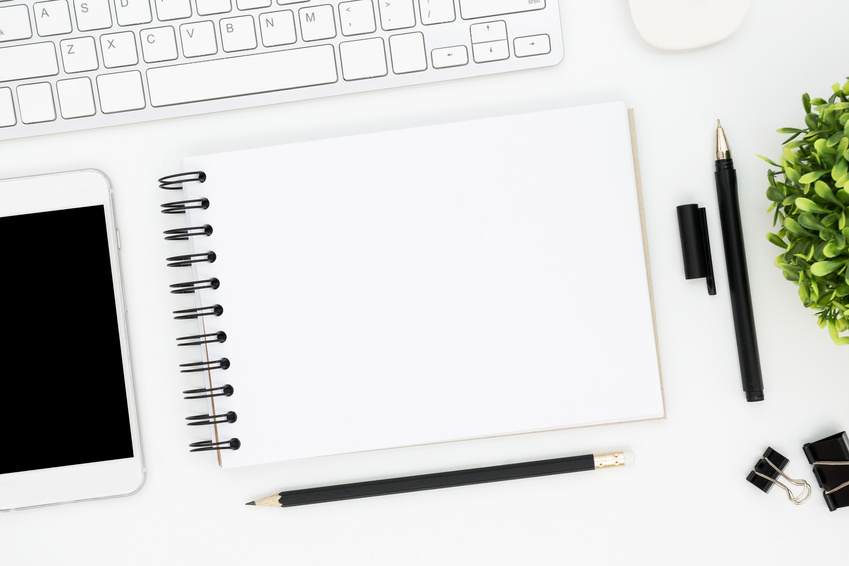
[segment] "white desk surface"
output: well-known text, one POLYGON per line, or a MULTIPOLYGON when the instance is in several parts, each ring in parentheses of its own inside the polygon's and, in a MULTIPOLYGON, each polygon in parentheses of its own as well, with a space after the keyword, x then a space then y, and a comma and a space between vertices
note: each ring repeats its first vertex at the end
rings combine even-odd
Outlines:
MULTIPOLYGON (((779 127, 802 125, 801 93, 828 98, 831 84, 845 81, 847 3, 843 0, 756 0, 738 32, 720 44, 686 52, 662 52, 647 45, 635 32, 624 0, 593 1, 561 0, 566 59, 554 68, 160 122, 0 143, 0 178, 91 167, 103 170, 114 184, 147 482, 135 496, 0 515, 0 563, 11 566, 30 564, 205 564, 228 563, 322 565, 545 564, 590 563, 714 564, 722 560, 782 564, 842 557, 849 510, 828 511, 802 451, 803 444, 849 428, 849 348, 835 347, 772 262, 778 250, 764 238, 773 220, 766 212, 766 165, 755 154, 780 155, 779 127), (154 180, 176 170, 181 156, 565 104, 575 105, 621 99, 635 109, 667 412, 666 420, 343 456, 223 471, 208 456, 187 453, 193 432, 182 424, 187 411, 167 293, 166 244, 160 237, 169 220, 157 211, 165 196, 154 180), (634 467, 287 509, 247 508, 243 502, 284 489, 613 450, 631 448, 637 459, 634 467), (714 129, 718 117, 725 127, 736 164, 767 401, 748 405, 741 389, 713 177, 714 129), (675 206, 693 201, 707 208, 719 294, 708 297, 704 282, 684 280, 675 206), (787 472, 815 484, 811 501, 797 508, 776 488, 767 496, 746 482, 746 476, 768 444, 790 459, 787 472)), ((616 302, 600 302, 598 314, 615 320, 616 302)), ((628 340, 628 328, 611 329, 619 340, 628 340)))

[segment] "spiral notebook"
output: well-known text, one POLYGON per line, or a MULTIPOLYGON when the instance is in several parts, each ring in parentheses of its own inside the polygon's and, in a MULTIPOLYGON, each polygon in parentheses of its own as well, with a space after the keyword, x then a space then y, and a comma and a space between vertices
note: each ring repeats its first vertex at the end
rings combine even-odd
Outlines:
POLYGON ((175 314, 187 330, 180 337, 187 402, 198 413, 187 422, 209 430, 192 443, 192 450, 217 452, 219 465, 230 467, 335 454, 664 417, 664 408, 630 112, 621 102, 527 113, 186 158, 179 173, 160 179, 160 186, 174 190, 162 211, 174 214, 174 229, 169 231, 175 314))

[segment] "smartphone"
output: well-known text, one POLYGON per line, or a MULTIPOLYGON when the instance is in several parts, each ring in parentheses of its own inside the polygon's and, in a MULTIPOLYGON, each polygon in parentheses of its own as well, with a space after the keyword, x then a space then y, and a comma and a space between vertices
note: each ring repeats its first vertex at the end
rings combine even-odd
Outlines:
POLYGON ((0 337, 0 394, 5 432, 0 459, 0 509, 5 511, 133 494, 143 486, 144 474, 119 264, 119 237, 113 216, 111 185, 104 174, 93 169, 0 181, 0 255, 3 261, 0 273, 0 297, 3 307, 3 331, 0 337))

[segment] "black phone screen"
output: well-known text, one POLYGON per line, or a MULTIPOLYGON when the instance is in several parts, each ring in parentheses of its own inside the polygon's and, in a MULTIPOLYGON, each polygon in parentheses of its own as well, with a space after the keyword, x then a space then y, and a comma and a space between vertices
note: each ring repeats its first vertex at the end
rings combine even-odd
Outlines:
POLYGON ((3 259, 0 287, 3 306, 2 364, 0 368, 0 394, 7 431, 0 454, 0 474, 134 457, 105 215, 105 206, 96 206, 0 217, 0 243, 3 259))

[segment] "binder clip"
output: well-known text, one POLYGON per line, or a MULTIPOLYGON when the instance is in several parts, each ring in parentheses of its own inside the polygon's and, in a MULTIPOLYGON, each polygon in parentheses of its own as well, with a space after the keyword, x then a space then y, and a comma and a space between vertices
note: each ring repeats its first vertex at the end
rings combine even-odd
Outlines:
POLYGON ((716 291, 713 266, 709 239, 705 208, 699 207, 696 203, 677 206, 677 213, 685 274, 686 279, 692 279, 705 278, 709 295, 716 295, 716 291))
POLYGON ((774 483, 784 489, 790 501, 797 505, 805 503, 811 495, 811 486, 804 480, 792 479, 783 472, 789 460, 769 446, 746 479, 763 492, 768 493, 774 483), (789 483, 803 489, 798 495, 794 496, 790 488, 779 480, 778 476, 782 477, 789 483))
POLYGON ((845 431, 812 443, 808 443, 803 446, 803 450, 809 462, 813 467, 813 471, 818 484, 824 490, 823 494, 830 511, 843 507, 849 506, 849 452, 849 442, 845 431))

